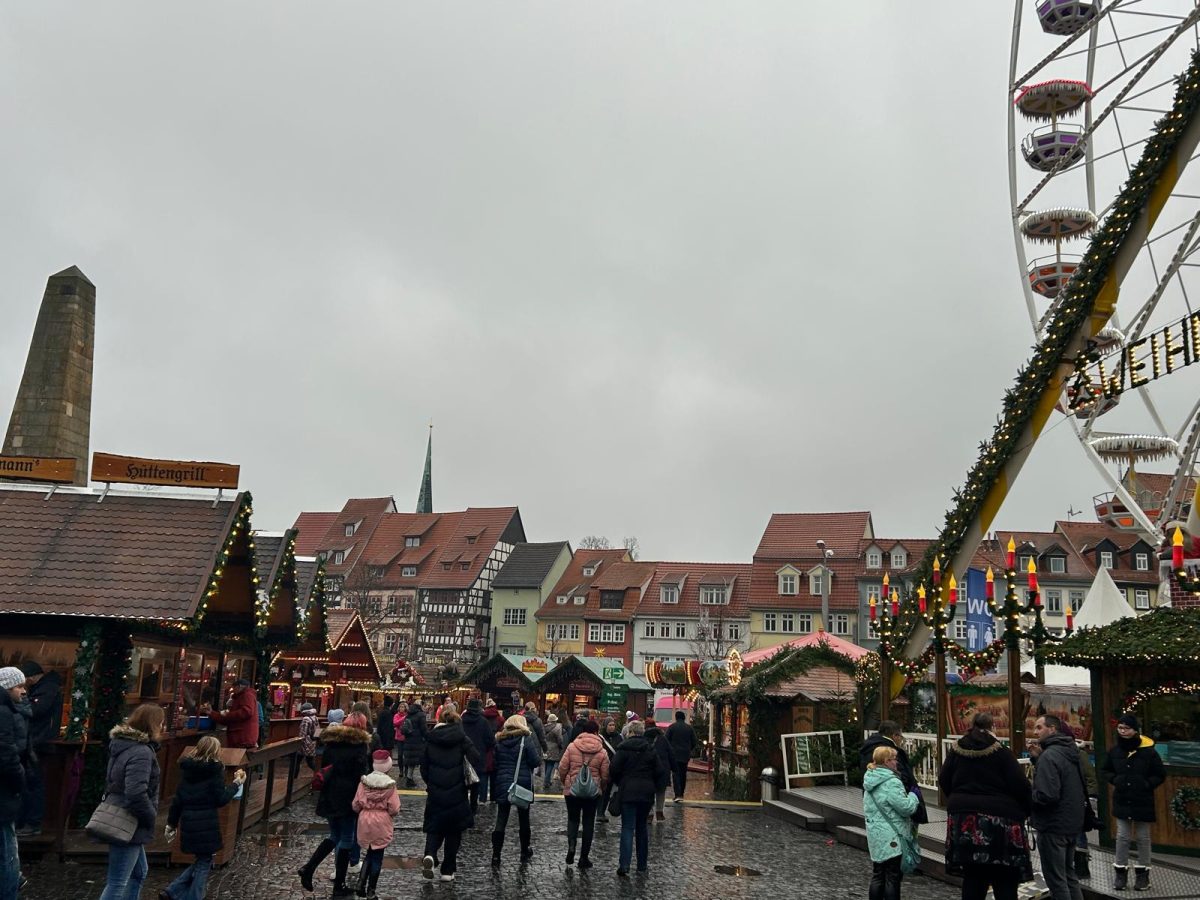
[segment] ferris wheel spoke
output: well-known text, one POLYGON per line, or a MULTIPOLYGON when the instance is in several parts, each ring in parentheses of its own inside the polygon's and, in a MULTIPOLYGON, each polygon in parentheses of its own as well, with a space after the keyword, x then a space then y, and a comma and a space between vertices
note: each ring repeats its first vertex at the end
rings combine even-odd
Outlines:
MULTIPOLYGON (((1126 4, 1122 4, 1118 1, 1111 6, 1101 10, 1094 19, 1081 29, 1070 36, 1055 49, 1041 60, 1020 78, 1015 80, 1010 89, 1015 90, 1026 83, 1050 63, 1062 58, 1064 50, 1086 35, 1090 35, 1096 31, 1100 23, 1116 10, 1126 4)), ((1132 2, 1140 2, 1140 0, 1132 0, 1132 2)))
POLYGON ((1197 400, 1176 439, 1182 441, 1183 433, 1190 426, 1187 442, 1181 444, 1180 462, 1173 475, 1172 480, 1164 497, 1158 519, 1160 526, 1164 526, 1174 518, 1183 518, 1180 514, 1183 497, 1190 480, 1194 478, 1197 456, 1200 451, 1200 400, 1197 400))
MULTIPOLYGON (((1200 226, 1200 211, 1198 211, 1191 220, 1175 253, 1163 274, 1158 280, 1154 290, 1141 308, 1134 314, 1127 342, 1131 344, 1140 340, 1151 315, 1158 304, 1171 281, 1177 274, 1181 265, 1186 259, 1200 226)), ((1151 249, 1147 244, 1147 253, 1151 249)))

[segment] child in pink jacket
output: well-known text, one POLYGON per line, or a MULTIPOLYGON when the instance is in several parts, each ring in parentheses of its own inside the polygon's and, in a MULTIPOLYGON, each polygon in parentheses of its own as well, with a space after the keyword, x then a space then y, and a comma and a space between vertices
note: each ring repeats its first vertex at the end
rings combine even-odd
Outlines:
POLYGON ((366 853, 356 893, 358 897, 376 898, 375 888, 381 871, 385 848, 392 842, 394 834, 393 820, 400 810, 400 798, 396 790, 396 784, 386 773, 376 771, 361 777, 352 805, 357 814, 357 839, 360 846, 366 853))

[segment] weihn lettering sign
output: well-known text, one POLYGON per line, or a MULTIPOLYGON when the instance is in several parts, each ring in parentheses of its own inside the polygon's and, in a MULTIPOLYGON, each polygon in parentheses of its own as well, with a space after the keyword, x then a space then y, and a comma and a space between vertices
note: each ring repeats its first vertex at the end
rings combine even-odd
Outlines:
POLYGON ((56 458, 25 456, 7 456, 0 456, 0 478, 16 480, 69 484, 73 482, 76 462, 75 458, 56 458))
POLYGON ((1076 360, 1073 387, 1075 391, 1068 404, 1072 410, 1084 408, 1100 397, 1110 399, 1118 397, 1128 389, 1141 387, 1163 376, 1200 361, 1200 312, 1196 312, 1122 347, 1118 352, 1092 359, 1085 353, 1076 360))
POLYGON ((240 466, 224 463, 148 459, 98 453, 93 454, 92 481, 111 483, 124 483, 206 488, 237 489, 240 466))

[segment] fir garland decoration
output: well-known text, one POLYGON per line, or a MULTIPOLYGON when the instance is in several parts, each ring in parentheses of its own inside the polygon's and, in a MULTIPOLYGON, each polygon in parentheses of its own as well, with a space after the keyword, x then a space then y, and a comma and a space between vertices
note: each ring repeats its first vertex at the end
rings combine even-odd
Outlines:
POLYGON ((73 689, 69 704, 70 714, 65 733, 65 740, 70 741, 77 741, 83 738, 92 710, 93 697, 95 686, 95 667, 99 653, 102 630, 100 624, 86 624, 82 629, 74 667, 73 689))
POLYGON ((1081 629, 1059 643, 1043 648, 1040 655, 1043 661, 1092 668, 1138 665, 1200 666, 1200 608, 1159 607, 1143 616, 1122 619, 1102 627, 1081 629))
POLYGON ((1177 823, 1185 830, 1193 831, 1200 830, 1200 811, 1194 813, 1190 811, 1193 806, 1200 807, 1200 788, 1192 786, 1183 786, 1178 789, 1172 798, 1170 805, 1172 814, 1177 823))

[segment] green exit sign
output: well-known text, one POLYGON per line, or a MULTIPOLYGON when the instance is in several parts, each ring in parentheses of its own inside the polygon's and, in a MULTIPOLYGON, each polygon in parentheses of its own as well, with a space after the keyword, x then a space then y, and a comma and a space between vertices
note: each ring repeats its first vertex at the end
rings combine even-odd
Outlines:
POLYGON ((624 681, 624 669, 621 667, 607 667, 603 669, 603 677, 605 680, 624 681))

